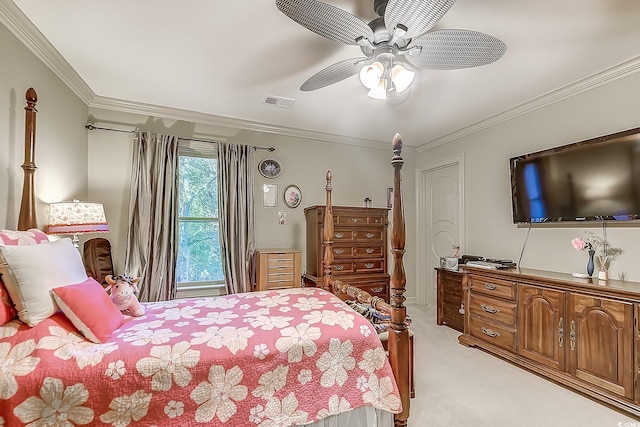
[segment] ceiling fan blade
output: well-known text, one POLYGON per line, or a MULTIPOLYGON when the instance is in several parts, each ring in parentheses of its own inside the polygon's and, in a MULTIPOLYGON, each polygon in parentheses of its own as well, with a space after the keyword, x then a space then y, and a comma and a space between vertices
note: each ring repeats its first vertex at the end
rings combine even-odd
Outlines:
POLYGON ((419 36, 433 27, 450 8, 454 4, 455 0, 429 0, 425 1, 413 0, 389 0, 385 10, 384 19, 387 28, 390 32, 399 24, 404 25, 407 29, 407 33, 402 37, 407 39, 419 36))
POLYGON ((276 0, 276 5, 279 10, 294 21, 308 29, 320 35, 333 40, 347 44, 355 45, 357 38, 363 36, 372 41, 374 40, 373 32, 367 23, 358 17, 334 6, 315 0, 276 0))
POLYGON ((369 58, 363 57, 344 60, 334 64, 318 72, 304 82, 300 88, 303 91, 313 91, 325 87, 343 80, 358 73, 364 64, 370 60, 369 58))
POLYGON ((449 70, 476 67, 492 63, 501 58, 506 51, 506 44, 497 38, 483 33, 470 30, 449 29, 430 32, 413 40, 408 47, 421 46, 421 53, 417 55, 406 54, 406 60, 417 67, 438 70, 449 70))

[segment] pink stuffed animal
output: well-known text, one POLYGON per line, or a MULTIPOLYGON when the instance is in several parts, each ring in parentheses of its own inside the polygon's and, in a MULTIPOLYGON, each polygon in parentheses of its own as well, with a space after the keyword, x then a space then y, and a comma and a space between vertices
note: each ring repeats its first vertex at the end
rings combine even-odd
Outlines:
POLYGON ((129 311, 134 316, 138 317, 145 314, 145 311, 135 295, 138 291, 136 284, 140 278, 134 279, 128 276, 118 276, 114 278, 112 275, 108 275, 105 279, 109 286, 105 289, 110 290, 110 296, 117 308, 122 311, 129 311))

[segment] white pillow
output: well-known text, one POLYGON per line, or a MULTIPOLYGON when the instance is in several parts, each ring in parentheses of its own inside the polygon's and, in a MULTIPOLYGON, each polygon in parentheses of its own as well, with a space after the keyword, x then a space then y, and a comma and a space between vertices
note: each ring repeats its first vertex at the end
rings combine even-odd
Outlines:
POLYGON ((32 327, 49 317, 57 311, 58 307, 50 293, 51 289, 58 287, 82 282, 88 278, 81 258, 78 249, 74 247, 70 239, 65 238, 54 242, 45 242, 38 245, 26 246, 0 246, 0 272, 8 292, 15 305, 20 320, 32 327))

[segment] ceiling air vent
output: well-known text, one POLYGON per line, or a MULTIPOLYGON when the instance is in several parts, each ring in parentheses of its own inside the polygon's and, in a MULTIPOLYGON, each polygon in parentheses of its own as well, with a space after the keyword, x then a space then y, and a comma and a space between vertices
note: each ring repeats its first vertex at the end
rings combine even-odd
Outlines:
POLYGON ((290 109, 293 105, 295 101, 294 99, 270 95, 265 95, 263 100, 263 104, 276 106, 278 107, 290 109))

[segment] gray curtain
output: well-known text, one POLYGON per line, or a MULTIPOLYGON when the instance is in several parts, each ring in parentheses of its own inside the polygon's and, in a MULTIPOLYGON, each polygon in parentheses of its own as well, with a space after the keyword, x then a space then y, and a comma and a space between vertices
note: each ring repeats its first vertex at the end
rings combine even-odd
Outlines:
POLYGON ((224 266, 225 283, 228 294, 248 292, 251 290, 253 263, 253 255, 255 248, 254 230, 255 226, 255 213, 253 199, 254 170, 253 165, 253 147, 249 146, 223 143, 218 143, 219 222, 221 250, 224 266))
POLYGON ((128 237, 125 258, 125 274, 141 278, 138 297, 142 301, 162 301, 174 299, 176 295, 175 273, 177 248, 177 204, 178 182, 177 170, 178 166, 178 137, 137 131, 134 137, 131 188, 129 207, 128 237))

